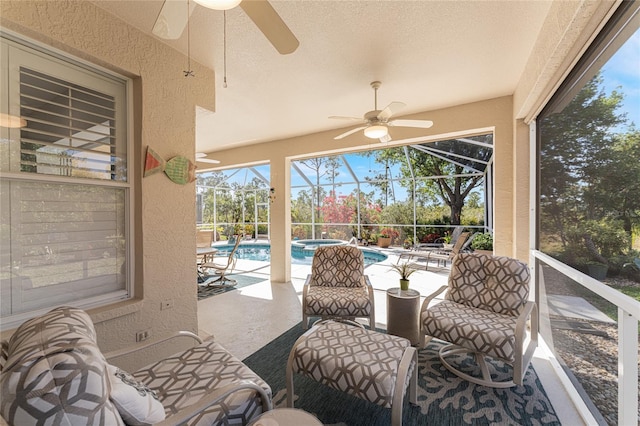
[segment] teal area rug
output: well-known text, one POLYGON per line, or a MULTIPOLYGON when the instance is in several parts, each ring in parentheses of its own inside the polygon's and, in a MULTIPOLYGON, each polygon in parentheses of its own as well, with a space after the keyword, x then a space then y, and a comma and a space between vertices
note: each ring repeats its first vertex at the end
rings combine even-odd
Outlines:
POLYGON ((235 286, 215 287, 214 286, 210 287, 206 285, 206 281, 213 281, 219 277, 219 275, 214 275, 206 277, 204 283, 198 283, 198 300, 200 300, 213 296, 261 282, 266 280, 269 278, 255 277, 242 274, 228 274, 225 276, 238 282, 235 286))
MULTIPOLYGON (((415 426, 422 425, 561 425, 533 368, 529 367, 523 386, 516 386, 509 389, 495 389, 472 384, 459 378, 444 368, 439 359, 437 352, 443 343, 434 340, 426 348, 419 351, 418 406, 410 405, 406 396, 403 411, 403 425, 415 426)), ((324 425, 349 426, 387 426, 391 424, 391 410, 331 389, 302 376, 294 375, 295 407, 316 415, 324 425)), ((288 355, 295 341, 303 332, 302 325, 298 324, 244 360, 247 365, 271 386, 274 397, 274 407, 286 407, 285 369, 288 355)), ((495 363, 496 373, 500 375, 510 372, 510 368, 501 363, 495 363)))

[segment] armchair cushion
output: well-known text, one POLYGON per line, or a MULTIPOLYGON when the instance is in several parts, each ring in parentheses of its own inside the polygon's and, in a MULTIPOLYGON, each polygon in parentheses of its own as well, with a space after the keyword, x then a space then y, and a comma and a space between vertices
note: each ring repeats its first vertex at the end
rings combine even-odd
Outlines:
POLYGON ((331 287, 313 286, 309 288, 306 297, 306 314, 312 316, 352 316, 356 317, 369 315, 371 311, 371 301, 368 290, 365 286, 359 288, 349 287, 331 287))
POLYGON ((514 261, 508 257, 496 256, 489 256, 467 253, 459 253, 459 261, 453 263, 449 279, 449 290, 445 298, 467 306, 488 310, 505 315, 518 316, 527 301, 529 290, 529 271, 526 264, 514 261))
POLYGON ((109 399, 109 382, 107 378, 107 364, 96 343, 96 334, 90 316, 78 309, 65 307, 55 309, 44 315, 25 322, 14 332, 7 346, 8 357, 0 375, 0 390, 3 397, 0 406, 2 416, 11 424, 20 425, 38 424, 47 418, 52 425, 124 425, 116 408, 109 399))
POLYGON ((425 333, 457 345, 472 349, 502 360, 513 362, 515 358, 516 338, 514 333, 517 317, 500 314, 445 300, 421 313, 421 322, 425 333))
MULTIPOLYGON (((269 385, 260 378, 255 373, 218 343, 211 340, 144 367, 133 373, 133 377, 156 391, 164 407, 168 417, 197 402, 214 390, 223 388, 228 385, 234 385, 244 380, 249 380, 264 389, 270 398, 272 394, 269 385)), ((262 400, 255 391, 248 389, 236 391, 217 404, 212 405, 191 419, 187 424, 192 425, 247 424, 254 417, 263 412, 262 400)))
POLYGON ((111 386, 110 398, 118 410, 125 423, 129 426, 142 426, 151 425, 159 422, 165 419, 165 410, 156 393, 141 382, 136 380, 128 373, 112 365, 107 365, 108 375, 111 386))
POLYGON ((365 287, 361 277, 364 275, 364 258, 361 250, 353 246, 330 246, 326 247, 319 247, 314 254, 312 265, 312 280, 309 285, 313 286, 344 287, 365 287))

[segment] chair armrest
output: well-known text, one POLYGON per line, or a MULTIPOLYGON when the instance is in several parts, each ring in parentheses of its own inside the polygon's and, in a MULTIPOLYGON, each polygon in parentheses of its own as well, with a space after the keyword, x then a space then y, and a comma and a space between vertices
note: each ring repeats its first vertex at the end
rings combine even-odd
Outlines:
POLYGON ((538 338, 538 314, 537 305, 532 301, 528 301, 517 319, 515 329, 515 345, 516 351, 519 351, 519 355, 515 358, 513 366, 514 372, 514 383, 522 385, 524 374, 532 358, 534 352, 537 346, 538 338), (529 341, 525 348, 526 328, 526 323, 531 318, 531 333, 529 341))
POLYGON ((304 286, 309 286, 311 282, 312 276, 311 274, 308 274, 304 284, 304 286))
POLYGON ((421 313, 425 311, 428 307, 429 303, 437 296, 445 291, 448 287, 449 286, 445 285, 439 288, 434 292, 427 296, 426 297, 421 307, 421 313))
POLYGON ((369 279, 368 275, 363 275, 363 279, 365 283, 365 285, 371 288, 373 288, 372 283, 370 281, 370 277, 369 279))
POLYGON ((368 291, 368 295, 371 302, 370 323, 370 327, 373 331, 375 328, 375 302, 374 289, 367 274, 363 276, 365 283, 366 287, 368 291))
POLYGON ((108 362, 111 362, 112 359, 128 355, 171 340, 182 337, 189 337, 194 339, 198 344, 203 343, 203 339, 197 335, 191 332, 187 331, 179 331, 171 335, 156 339, 148 341, 139 345, 105 353, 104 355, 108 362))
POLYGON ((312 276, 311 274, 308 274, 305 283, 303 284, 302 305, 302 312, 304 313, 306 310, 306 299, 309 287, 311 282, 312 276))
POLYGON ((538 328, 537 307, 533 301, 529 301, 525 304, 524 308, 518 317, 515 327, 516 347, 521 348, 526 334, 526 327, 527 321, 531 318, 532 323, 531 330, 532 340, 537 341, 538 328))
POLYGON ((249 380, 241 380, 235 383, 231 383, 225 386, 213 390, 196 403, 186 407, 159 423, 156 423, 155 426, 176 426, 182 424, 211 406, 219 403, 228 396, 235 392, 247 389, 256 391, 259 395, 262 401, 263 411, 270 411, 272 408, 272 403, 266 391, 261 387, 249 380))

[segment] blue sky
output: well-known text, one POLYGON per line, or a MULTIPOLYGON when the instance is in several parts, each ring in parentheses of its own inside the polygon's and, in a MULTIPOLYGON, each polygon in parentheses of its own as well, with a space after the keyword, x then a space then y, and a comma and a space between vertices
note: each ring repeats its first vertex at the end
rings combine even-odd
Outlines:
POLYGON ((608 94, 615 90, 621 91, 625 96, 624 103, 620 111, 627 113, 627 118, 635 123, 636 127, 640 127, 640 29, 638 29, 602 68, 602 74, 604 78, 605 90, 608 94))

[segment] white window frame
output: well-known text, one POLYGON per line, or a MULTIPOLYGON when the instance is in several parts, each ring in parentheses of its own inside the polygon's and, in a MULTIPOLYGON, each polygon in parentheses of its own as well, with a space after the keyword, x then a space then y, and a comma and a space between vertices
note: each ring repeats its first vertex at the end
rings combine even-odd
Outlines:
MULTIPOLYGON (((65 64, 101 78, 106 78, 124 86, 124 97, 122 106, 125 110, 124 115, 123 132, 126 150, 126 180, 109 180, 58 176, 16 171, 0 171, 0 179, 4 182, 26 182, 60 184, 69 184, 124 189, 125 195, 124 218, 123 216, 125 246, 124 255, 126 267, 124 271, 125 280, 124 289, 73 301, 64 304, 86 309, 110 304, 133 298, 134 294, 133 278, 135 274, 134 261, 134 195, 134 184, 135 168, 132 125, 133 121, 132 80, 78 58, 72 57, 68 54, 4 29, 0 27, 0 35, 3 41, 2 55, 5 55, 5 43, 18 46, 23 50, 28 50, 46 60, 65 64)), ((59 304, 53 303, 48 306, 3 317, 0 322, 0 330, 11 329, 28 319, 46 312, 59 304)), ((9 93, 11 83, 7 77, 2 77, 0 81, 3 97, 0 106, 3 113, 19 115, 20 107, 19 99, 10 104, 4 93, 9 93)), ((11 139, 20 141, 20 129, 12 129, 0 127, 0 143, 8 143, 11 139)), ((8 57, 3 56, 3 62, 8 57)))

